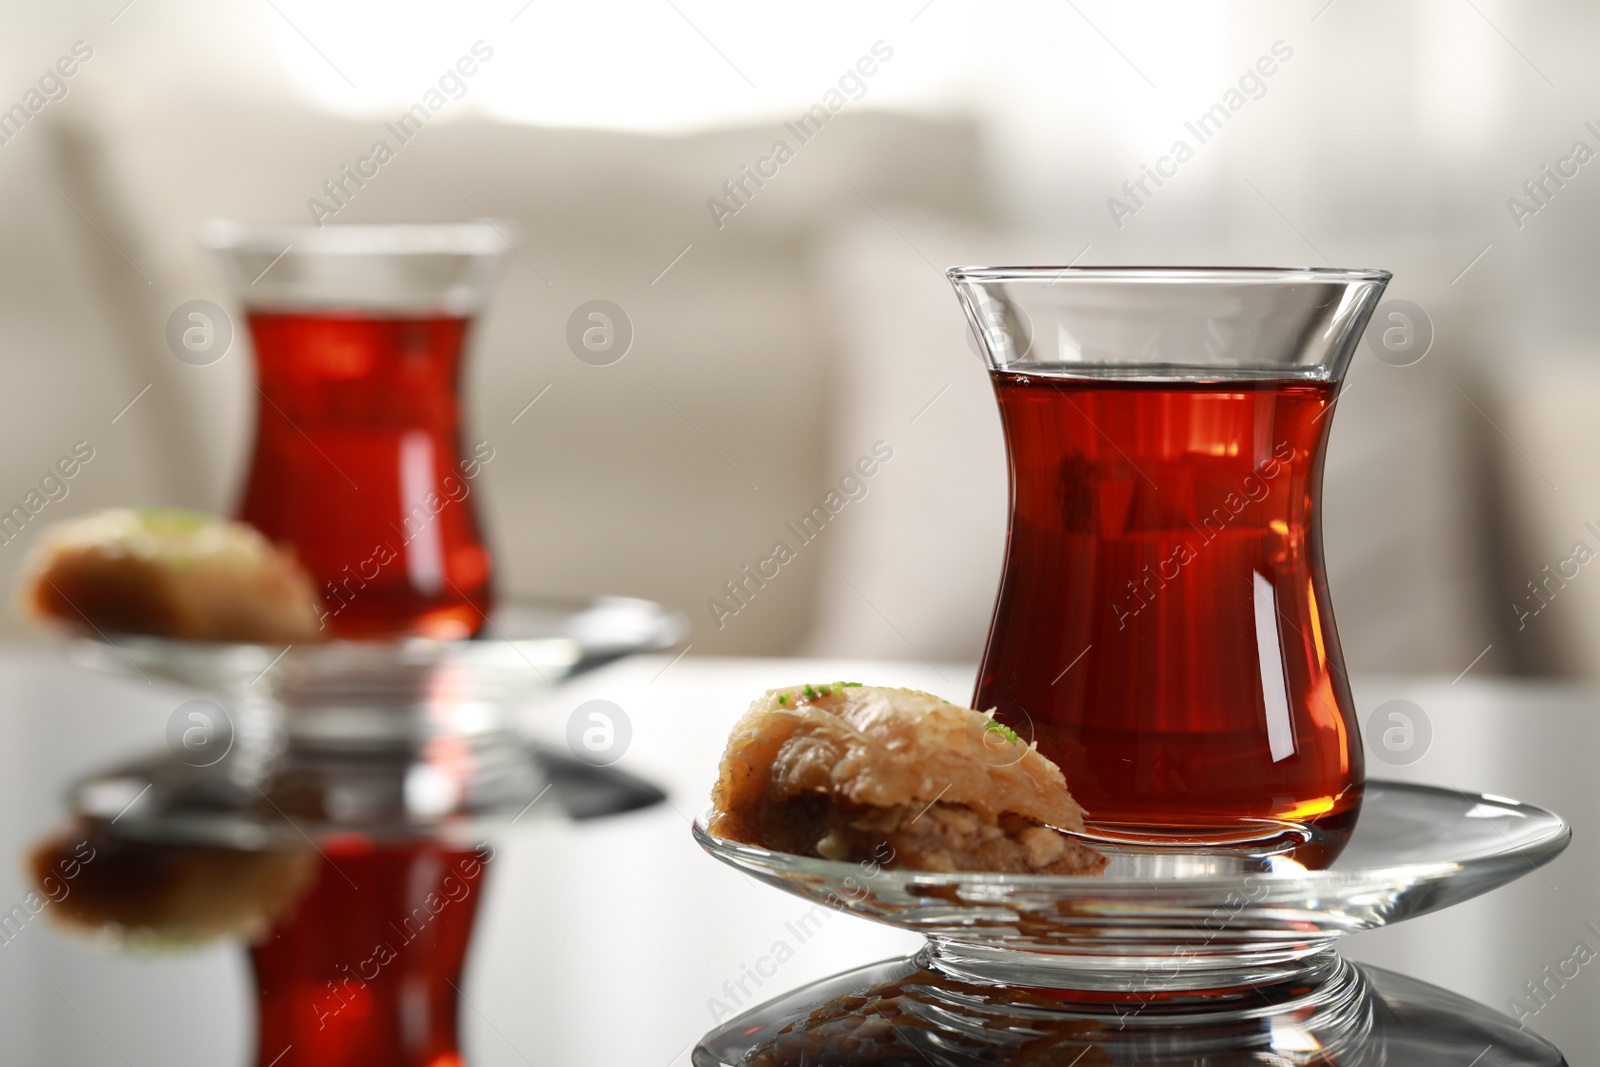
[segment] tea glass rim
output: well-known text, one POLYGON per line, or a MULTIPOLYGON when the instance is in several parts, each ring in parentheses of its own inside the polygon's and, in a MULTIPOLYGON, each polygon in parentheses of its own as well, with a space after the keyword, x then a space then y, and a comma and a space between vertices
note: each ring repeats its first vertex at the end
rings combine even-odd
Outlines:
POLYGON ((200 227, 199 243, 216 256, 237 298, 251 312, 265 311, 355 314, 474 316, 481 311, 506 256, 514 249, 515 222, 485 218, 466 222, 309 225, 212 220, 200 227))
POLYGON ((960 265, 947 268, 945 273, 950 282, 1022 282, 1055 284, 1065 282, 1188 283, 1327 283, 1388 282, 1394 277, 1389 270, 1370 268, 1235 266, 1149 266, 960 265))
POLYGON ((304 253, 323 255, 371 255, 382 256, 437 255, 479 256, 504 254, 515 248, 510 233, 517 227, 510 220, 486 219, 463 222, 437 223, 332 224, 321 226, 299 223, 251 223, 217 218, 203 223, 199 231, 199 242, 209 251, 221 253, 244 252, 276 254, 293 247, 304 253))

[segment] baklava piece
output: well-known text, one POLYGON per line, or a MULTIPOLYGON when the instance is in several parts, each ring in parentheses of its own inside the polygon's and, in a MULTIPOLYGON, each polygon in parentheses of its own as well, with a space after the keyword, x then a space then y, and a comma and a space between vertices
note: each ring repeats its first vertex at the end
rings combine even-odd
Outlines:
POLYGON ((312 580, 289 553, 279 550, 251 526, 184 509, 111 509, 57 524, 46 531, 25 565, 19 592, 21 610, 29 617, 86 634, 140 634, 211 642, 294 643, 321 640, 321 603, 312 580))
POLYGON ((297 901, 316 875, 318 857, 311 849, 247 851, 214 846, 151 842, 112 835, 100 824, 85 820, 66 832, 36 845, 29 859, 36 893, 50 904, 44 909, 60 925, 91 934, 102 934, 130 947, 183 946, 225 937, 251 939, 259 936, 297 901))
POLYGON ((1107 860, 1063 831, 1082 831, 1084 814, 1071 797, 1060 769, 989 716, 917 691, 838 684, 772 690, 756 702, 732 732, 713 794, 712 834, 776 851, 925 871, 980 871, 1074 875, 1101 873, 1107 860))

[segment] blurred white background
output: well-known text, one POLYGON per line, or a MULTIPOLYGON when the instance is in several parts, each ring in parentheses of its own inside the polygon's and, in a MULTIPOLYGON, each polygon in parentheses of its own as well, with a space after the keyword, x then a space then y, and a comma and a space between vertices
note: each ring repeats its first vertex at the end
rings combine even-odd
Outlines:
POLYGON ((1389 296, 1421 305, 1434 333, 1426 359, 1400 368, 1359 352, 1332 432, 1325 519, 1330 585, 1351 670, 1441 677, 1517 674, 1600 680, 1600 578, 1570 579, 1520 629, 1518 604, 1600 519, 1600 374, 1592 319, 1600 251, 1600 7, 1575 2, 1315 0, 1252 3, 960 2, 753 4, 680 0, 596 4, 101 0, 69 5, 0 4, 1 110, 0 133, 0 512, 23 499, 49 464, 86 440, 96 457, 0 554, 6 581, 44 522, 109 504, 168 502, 231 510, 252 423, 248 341, 209 368, 183 365, 164 346, 166 316, 190 298, 238 306, 193 238, 204 218, 310 222, 308 204, 479 41, 491 54, 334 221, 516 220, 520 244, 472 344, 469 433, 497 446, 482 498, 504 590, 514 595, 625 593, 667 601, 694 621, 693 654, 812 654, 957 662, 975 659, 988 621, 1004 532, 1004 471, 997 418, 942 268, 960 262, 1334 265, 1393 269, 1389 296), (801 557, 720 628, 707 604, 880 439, 895 458, 801 557), (637 333, 626 359, 590 367, 566 348, 567 316, 595 297, 621 305, 637 333), (1120 219, 1107 205, 1182 138, 1194 157, 1120 219), (782 138, 798 149, 743 205, 723 191, 782 138), (844 102, 807 144, 785 129, 833 89, 844 102), (1240 102, 1204 144, 1186 126, 1230 98, 1240 102), (40 87, 59 57, 78 55, 74 76, 40 87), (847 73, 875 55, 871 77, 847 73))
MULTIPOLYGON (((1589 620, 1600 621, 1600 584, 1575 583, 1521 633, 1513 603, 1600 510, 1572 435, 1587 430, 1590 279, 1600 183, 1585 164, 1558 189, 1540 171, 1600 137, 1586 126, 1600 16, 1584 4, 1475 2, 1234 4, 746 5, 706 3, 417 5, 115 1, 87 8, 11 7, 0 44, 15 101, 80 40, 93 56, 0 147, 4 215, 0 488, 19 501, 43 467, 81 438, 98 456, 50 518, 113 502, 171 501, 230 510, 251 425, 248 341, 211 368, 180 365, 161 343, 167 314, 188 298, 237 306, 193 237, 205 217, 309 222, 308 204, 477 43, 491 54, 334 221, 516 219, 524 236, 475 341, 469 387, 472 429, 512 458, 489 471, 488 513, 505 589, 519 595, 620 591, 666 600, 695 619, 695 653, 816 651, 936 658, 977 654, 1004 536, 1000 442, 985 385, 941 270, 951 262, 1260 263, 1390 267, 1392 296, 1422 305, 1435 337, 1422 363, 1397 369, 1361 351, 1335 428, 1326 502, 1331 582, 1352 667, 1457 673, 1488 647, 1473 670, 1593 675, 1589 620), (718 627, 707 602, 878 439, 898 449, 879 485, 738 616, 718 627), (564 345, 566 316, 593 297, 614 300, 635 323, 635 347, 613 367, 585 366, 564 345), (781 138, 798 151, 732 215, 707 207, 781 138), (1181 138, 1196 151, 1130 215, 1107 207, 1181 138), (845 78, 842 108, 803 146, 785 128, 845 78), (1203 145, 1187 128, 1218 102, 1238 107, 1203 145), (1514 218, 1509 200, 1543 179, 1548 206, 1514 218), (870 78, 849 73, 878 47, 870 78)), ((0 548, 0 571, 14 568, 38 524, 0 548)))

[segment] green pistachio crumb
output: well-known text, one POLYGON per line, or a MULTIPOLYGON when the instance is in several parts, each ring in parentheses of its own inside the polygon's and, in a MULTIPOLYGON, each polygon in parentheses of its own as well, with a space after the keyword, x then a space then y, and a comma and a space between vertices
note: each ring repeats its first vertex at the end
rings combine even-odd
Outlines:
POLYGON ((215 516, 191 509, 172 507, 151 507, 135 509, 144 530, 154 533, 193 533, 219 521, 215 516))
POLYGON ((1009 727, 991 719, 985 726, 985 731, 999 733, 1009 741, 1014 742, 1019 742, 1020 740, 1017 734, 1009 727))

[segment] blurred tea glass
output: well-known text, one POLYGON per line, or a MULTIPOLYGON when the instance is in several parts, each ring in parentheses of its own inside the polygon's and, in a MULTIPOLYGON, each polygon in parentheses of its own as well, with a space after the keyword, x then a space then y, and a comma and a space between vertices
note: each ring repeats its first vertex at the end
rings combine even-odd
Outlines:
POLYGON ((493 603, 491 555, 483 539, 475 507, 474 480, 494 454, 491 443, 464 446, 460 392, 465 346, 474 317, 482 308, 509 244, 495 224, 294 227, 213 222, 201 238, 225 263, 246 313, 254 349, 258 399, 255 441, 239 515, 275 542, 291 546, 318 583, 326 612, 324 623, 334 636, 360 638, 411 635, 445 639, 477 633, 493 603))

